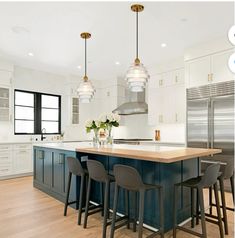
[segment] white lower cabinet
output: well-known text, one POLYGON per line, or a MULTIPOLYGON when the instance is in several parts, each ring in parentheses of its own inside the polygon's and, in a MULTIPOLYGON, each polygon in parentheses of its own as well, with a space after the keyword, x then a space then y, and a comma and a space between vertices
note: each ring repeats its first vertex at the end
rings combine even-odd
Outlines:
POLYGON ((13 173, 12 164, 12 155, 11 146, 6 146, 4 147, 0 145, 0 176, 4 176, 9 175, 13 173))
POLYGON ((0 178, 3 177, 7 176, 7 177, 20 175, 23 174, 32 173, 33 169, 32 168, 32 145, 30 144, 0 144, 0 178))

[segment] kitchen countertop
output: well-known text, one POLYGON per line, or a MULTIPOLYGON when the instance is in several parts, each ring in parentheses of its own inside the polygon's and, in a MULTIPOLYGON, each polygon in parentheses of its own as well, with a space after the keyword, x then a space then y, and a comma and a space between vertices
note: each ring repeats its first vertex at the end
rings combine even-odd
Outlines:
POLYGON ((155 145, 152 144, 148 145, 135 145, 119 144, 115 144, 111 147, 106 147, 94 148, 91 142, 81 142, 65 143, 59 142, 61 143, 56 143, 34 144, 34 146, 73 151, 85 153, 104 155, 118 157, 128 158, 142 160, 157 162, 166 163, 170 163, 198 157, 206 156, 214 154, 220 153, 223 151, 220 149, 212 149, 194 148, 178 147, 155 145))

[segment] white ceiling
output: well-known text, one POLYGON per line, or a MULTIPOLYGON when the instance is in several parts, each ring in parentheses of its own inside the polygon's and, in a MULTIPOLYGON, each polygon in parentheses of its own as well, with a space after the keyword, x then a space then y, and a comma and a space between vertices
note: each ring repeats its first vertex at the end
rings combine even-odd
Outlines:
MULTIPOLYGON (((7 2, 0 2, 0 56, 13 60, 18 64, 30 67, 62 73, 83 74, 84 59, 84 43, 80 36, 80 32, 87 31, 91 33, 92 37, 88 42, 88 55, 89 59, 88 76, 93 79, 113 79, 118 75, 123 75, 135 57, 135 15, 130 10, 131 3, 127 2, 50 2, 7 2), (34 53, 33 57, 28 56, 29 51, 34 53), (83 66, 80 70, 75 67, 79 65, 83 66), (119 66, 115 65, 116 60, 120 62, 119 66), (17 33, 12 30, 21 31, 17 33)), ((145 10, 139 17, 140 25, 140 59, 147 67, 182 56, 185 49, 194 45, 227 35, 227 31, 233 23, 233 2, 144 2, 145 10), (168 47, 162 48, 160 43, 166 43, 168 47)))

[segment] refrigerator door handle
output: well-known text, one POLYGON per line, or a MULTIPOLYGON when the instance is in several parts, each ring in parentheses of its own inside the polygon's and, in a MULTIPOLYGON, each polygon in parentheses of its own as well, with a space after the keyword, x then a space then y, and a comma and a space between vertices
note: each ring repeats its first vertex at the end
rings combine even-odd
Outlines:
POLYGON ((214 102, 215 101, 211 100, 211 113, 210 111, 211 121, 210 125, 211 129, 210 131, 211 137, 211 147, 213 150, 214 146, 214 102))
POLYGON ((207 142, 207 148, 210 148, 210 102, 208 99, 207 104, 207 114, 208 112, 207 119, 207 124, 208 122, 207 127, 207 137, 208 135, 207 142))

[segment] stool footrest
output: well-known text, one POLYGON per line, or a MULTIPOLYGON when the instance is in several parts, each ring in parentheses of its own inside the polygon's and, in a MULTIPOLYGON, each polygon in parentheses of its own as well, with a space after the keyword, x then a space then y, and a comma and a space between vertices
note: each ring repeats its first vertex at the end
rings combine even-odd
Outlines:
MULTIPOLYGON (((231 211, 235 211, 235 209, 230 207, 226 207, 226 209, 231 211)), ((212 203, 211 206, 215 206, 216 208, 216 204, 212 203)), ((221 206, 220 204, 220 208, 223 208, 222 204, 221 206)))
POLYGON ((179 226, 178 226, 175 228, 191 234, 195 236, 202 237, 203 237, 203 234, 199 233, 189 229, 179 226))

